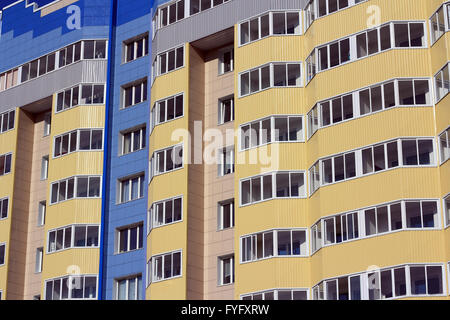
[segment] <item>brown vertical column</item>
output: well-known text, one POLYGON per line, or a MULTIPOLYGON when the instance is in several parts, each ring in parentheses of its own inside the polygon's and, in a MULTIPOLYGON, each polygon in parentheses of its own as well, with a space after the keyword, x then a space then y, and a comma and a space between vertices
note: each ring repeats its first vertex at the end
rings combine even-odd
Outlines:
POLYGON ((31 174, 29 209, 28 228, 26 263, 26 273, 24 298, 28 300, 32 299, 36 296, 40 295, 42 282, 41 273, 36 273, 36 250, 41 247, 45 250, 45 235, 44 226, 38 226, 39 203, 46 200, 47 190, 47 179, 41 179, 41 174, 42 158, 47 155, 51 158, 51 152, 50 148, 51 144, 51 140, 50 135, 44 135, 44 121, 46 112, 35 115, 33 152, 31 167, 32 167, 31 174))
POLYGON ((18 114, 18 134, 16 152, 14 159, 15 163, 13 167, 15 172, 13 203, 11 214, 11 231, 9 247, 8 285, 7 296, 7 300, 20 300, 24 298, 24 291, 26 264, 27 240, 30 191, 33 144, 34 128, 33 116, 25 111, 19 109, 18 114))
POLYGON ((204 267, 204 207, 203 203, 204 193, 204 164, 194 164, 194 156, 198 154, 202 155, 203 141, 201 136, 204 129, 205 87, 205 67, 202 55, 200 51, 189 45, 189 97, 188 110, 184 110, 189 114, 189 129, 191 136, 191 164, 188 165, 188 219, 187 250, 187 299, 203 299, 204 267), (200 135, 196 137, 195 134, 200 135))

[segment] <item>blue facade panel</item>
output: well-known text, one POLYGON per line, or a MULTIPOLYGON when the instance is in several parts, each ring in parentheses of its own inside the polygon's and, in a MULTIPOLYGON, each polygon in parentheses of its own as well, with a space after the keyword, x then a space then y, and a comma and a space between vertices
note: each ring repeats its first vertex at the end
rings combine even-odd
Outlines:
POLYGON ((150 79, 150 54, 127 63, 122 63, 123 42, 134 37, 147 32, 150 34, 151 21, 150 14, 151 3, 147 0, 138 0, 132 1, 118 0, 115 20, 117 25, 113 28, 113 53, 111 57, 112 61, 110 104, 110 126, 108 134, 109 143, 109 150, 106 203, 104 222, 105 230, 103 264, 103 287, 102 298, 109 300, 115 298, 115 280, 129 276, 138 274, 142 275, 142 285, 141 298, 145 297, 146 240, 147 192, 147 183, 144 182, 144 198, 119 205, 116 198, 119 179, 138 173, 145 172, 145 180, 148 180, 148 134, 150 93, 148 88, 147 101, 125 109, 121 109, 121 87, 126 84, 144 78, 150 79), (144 247, 132 252, 115 254, 116 229, 122 227, 141 222, 144 226, 144 247), (146 147, 136 152, 119 156, 119 144, 120 132, 143 124, 147 127, 146 147))
POLYGON ((26 7, 25 1, 20 2, 13 6, 7 8, 3 11, 1 23, 0 42, 0 72, 6 71, 27 62, 77 41, 81 39, 104 39, 108 38, 109 28, 110 0, 79 0, 73 4, 80 8, 80 29, 76 29, 68 28, 67 20, 73 15, 67 12, 66 8, 61 9, 42 17, 40 10, 33 12, 33 6, 26 7))

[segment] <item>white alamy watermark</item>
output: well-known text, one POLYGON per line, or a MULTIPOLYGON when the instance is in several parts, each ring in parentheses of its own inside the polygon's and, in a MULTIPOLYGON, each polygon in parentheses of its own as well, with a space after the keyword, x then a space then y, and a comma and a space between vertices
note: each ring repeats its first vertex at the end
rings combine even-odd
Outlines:
POLYGON ((66 21, 66 25, 69 30, 77 30, 81 29, 81 9, 79 6, 75 5, 70 5, 69 7, 68 5, 66 12, 69 16, 66 21))
POLYGON ((183 149, 171 154, 173 163, 217 165, 223 164, 221 156, 223 149, 232 150, 232 160, 234 165, 244 165, 242 164, 256 165, 260 168, 261 172, 275 171, 279 168, 280 156, 280 147, 279 143, 274 143, 274 137, 278 136, 280 130, 256 129, 250 129, 244 132, 240 129, 236 130, 232 129, 221 130, 214 128, 203 130, 203 121, 194 121, 192 131, 180 128, 174 130, 171 135, 170 140, 172 145, 183 145, 183 149), (250 145, 250 141, 255 142, 255 145, 250 145))

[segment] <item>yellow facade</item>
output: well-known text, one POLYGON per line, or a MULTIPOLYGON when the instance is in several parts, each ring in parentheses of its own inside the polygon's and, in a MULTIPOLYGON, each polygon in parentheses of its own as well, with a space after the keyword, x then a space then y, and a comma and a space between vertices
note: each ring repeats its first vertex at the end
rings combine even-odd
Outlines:
MULTIPOLYGON (((274 115, 302 115, 304 140, 293 143, 273 143, 241 152, 239 134, 235 134, 235 167, 234 178, 235 212, 234 245, 235 270, 234 299, 240 299, 241 295, 279 288, 307 289, 312 300, 312 288, 323 280, 365 272, 371 266, 382 268, 407 264, 442 264, 444 293, 433 298, 448 299, 448 270, 450 233, 445 224, 445 208, 442 200, 450 191, 449 161, 440 165, 437 135, 449 126, 450 112, 448 95, 436 105, 433 94, 429 105, 409 107, 396 107, 358 117, 319 129, 311 138, 307 138, 307 114, 318 102, 395 79, 430 79, 430 92, 434 91, 434 76, 450 59, 449 33, 445 33, 439 40, 431 45, 429 17, 446 1, 408 1, 371 0, 315 20, 309 28, 300 35, 270 36, 239 46, 239 25, 234 25, 234 87, 235 109, 234 128, 236 133, 242 125, 274 115), (391 202, 409 199, 430 199, 438 202, 439 227, 428 230, 400 230, 324 247, 313 253, 311 247, 311 227, 322 218, 391 202), (389 141, 412 137, 433 139, 434 151, 433 165, 410 167, 402 166, 322 186, 311 195, 308 170, 320 159, 389 141), (393 48, 318 73, 306 84, 306 60, 314 48, 384 24, 404 21, 425 23, 425 48, 393 48), (241 262, 241 237, 269 230, 296 228, 307 230, 308 254, 304 257, 276 257, 250 262, 241 262), (295 199, 271 199, 254 204, 240 205, 240 185, 242 179, 277 171, 305 171, 306 198, 295 199), (293 88, 270 88, 239 98, 240 74, 271 62, 302 62, 302 86, 293 88), (270 163, 251 164, 251 159, 260 155, 269 155, 270 163)), ((187 223, 191 214, 184 202, 182 223, 153 229, 147 240, 147 259, 159 253, 182 249, 184 260, 186 247, 187 223)), ((156 201, 182 194, 186 196, 193 186, 186 183, 190 166, 185 164, 183 169, 154 177, 149 186, 149 206, 156 201)), ((184 68, 156 78, 152 88, 152 105, 160 99, 182 92, 186 95, 194 85, 192 81, 195 72, 187 62, 184 68)), ((157 150, 177 144, 169 138, 176 129, 189 129, 192 135, 188 114, 196 107, 185 102, 185 114, 183 118, 156 126, 150 138, 150 156, 157 150)), ((186 272, 181 272, 183 277, 150 284, 146 299, 165 299, 178 297, 179 292, 187 290, 185 282, 186 272)))
MULTIPOLYGON (((98 275, 99 255, 99 248, 71 248, 55 252, 48 253, 49 231, 66 226, 77 224, 84 225, 101 225, 101 197, 96 199, 73 199, 51 204, 51 187, 52 183, 75 176, 103 176, 103 151, 80 151, 71 153, 55 158, 53 152, 55 137, 74 130, 87 128, 92 129, 100 129, 104 127, 105 111, 105 105, 81 105, 56 114, 56 95, 53 95, 52 122, 50 137, 52 143, 49 152, 49 165, 47 191, 47 204, 45 228, 45 240, 42 279, 51 279, 73 274, 90 275, 98 275)), ((43 283, 41 296, 45 298, 45 285, 43 283)), ((103 189, 100 194, 104 194, 103 189)))

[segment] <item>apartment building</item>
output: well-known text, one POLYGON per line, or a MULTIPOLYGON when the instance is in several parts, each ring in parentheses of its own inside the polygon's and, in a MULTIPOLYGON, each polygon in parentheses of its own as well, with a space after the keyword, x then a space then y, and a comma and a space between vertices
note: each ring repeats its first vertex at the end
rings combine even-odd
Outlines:
POLYGON ((321 300, 449 299, 450 291, 450 88, 449 69, 450 2, 443 0, 261 0, 91 1, 87 0, 5 1, 0 11, 0 299, 80 299, 155 300, 164 299, 321 300))

